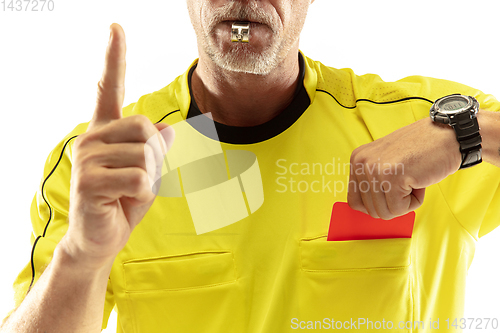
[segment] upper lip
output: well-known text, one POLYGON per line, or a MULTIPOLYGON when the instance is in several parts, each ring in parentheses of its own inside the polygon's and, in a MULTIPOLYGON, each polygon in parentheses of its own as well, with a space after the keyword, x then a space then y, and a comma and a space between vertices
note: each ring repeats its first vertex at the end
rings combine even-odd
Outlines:
POLYGON ((233 22, 244 22, 257 23, 261 23, 261 22, 250 19, 243 19, 245 20, 237 19, 233 19, 229 18, 231 19, 226 19, 222 21, 233 22))

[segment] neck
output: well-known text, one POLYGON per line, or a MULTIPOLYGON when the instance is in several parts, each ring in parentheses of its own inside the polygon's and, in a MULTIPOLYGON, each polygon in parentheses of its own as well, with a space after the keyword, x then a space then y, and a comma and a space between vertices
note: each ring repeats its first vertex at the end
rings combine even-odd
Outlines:
POLYGON ((193 73, 191 82, 193 95, 201 113, 210 113, 214 121, 231 126, 256 126, 271 120, 284 110, 292 102, 299 78, 298 49, 297 52, 290 52, 290 56, 285 59, 280 65, 267 75, 259 75, 226 71, 217 66, 207 57, 200 57, 197 67, 193 73))

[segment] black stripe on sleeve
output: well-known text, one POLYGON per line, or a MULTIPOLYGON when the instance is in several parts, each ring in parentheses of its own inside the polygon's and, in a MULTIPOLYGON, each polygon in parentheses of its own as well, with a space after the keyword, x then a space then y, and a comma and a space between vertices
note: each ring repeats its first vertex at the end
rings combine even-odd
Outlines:
POLYGON ((342 104, 329 92, 324 90, 318 89, 316 91, 325 93, 332 97, 341 107, 349 109, 353 109, 357 107, 357 103, 360 102, 368 102, 376 104, 389 104, 406 101, 409 100, 422 100, 430 103, 433 104, 434 102, 428 99, 421 97, 416 97, 418 96, 412 97, 407 97, 402 99, 391 101, 380 102, 374 101, 367 99, 357 99, 354 106, 346 106, 342 104))
POLYGON ((49 218, 46 224, 42 235, 37 237, 33 245, 31 255, 31 262, 32 278, 28 289, 28 293, 30 291, 33 285, 35 278, 34 255, 36 246, 41 237, 45 237, 47 230, 49 225, 52 220, 52 208, 48 202, 45 196, 44 192, 45 186, 48 180, 53 174, 60 163, 64 154, 66 148, 69 142, 78 136, 73 136, 66 141, 63 147, 57 162, 45 179, 41 187, 42 197, 47 206, 49 210, 49 218))
POLYGON ((176 110, 171 112, 170 112, 164 116, 158 121, 154 124, 156 124, 160 123, 162 121, 167 117, 172 114, 176 112, 180 112, 180 110, 176 110))
POLYGON ((42 185, 41 191, 42 193, 42 197, 47 205, 49 209, 49 218, 47 222, 43 232, 42 237, 45 237, 48 227, 52 219, 52 209, 45 196, 44 191, 44 190, 46 183, 51 176, 55 171, 59 164, 62 159, 65 150, 69 142, 77 137, 78 136, 74 136, 67 140, 62 149, 61 153, 57 162, 49 174, 45 179, 42 185))
POLYGON ((38 236, 35 241, 32 248, 31 255, 31 261, 32 277, 27 293, 30 291, 34 282, 35 275, 34 262, 34 253, 36 245, 39 240, 42 236, 38 236))

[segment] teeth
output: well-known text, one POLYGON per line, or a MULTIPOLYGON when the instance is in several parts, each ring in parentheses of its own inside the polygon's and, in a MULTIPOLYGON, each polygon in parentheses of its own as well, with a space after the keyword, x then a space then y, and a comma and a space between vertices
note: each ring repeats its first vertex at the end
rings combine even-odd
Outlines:
POLYGON ((232 25, 232 31, 231 29, 232 34, 231 39, 232 42, 242 42, 247 43, 249 42, 250 26, 250 22, 234 22, 232 25))

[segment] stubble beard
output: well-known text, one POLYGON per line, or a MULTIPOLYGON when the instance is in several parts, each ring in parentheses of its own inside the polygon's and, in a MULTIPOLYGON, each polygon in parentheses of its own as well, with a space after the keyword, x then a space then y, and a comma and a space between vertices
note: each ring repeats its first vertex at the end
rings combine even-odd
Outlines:
POLYGON ((219 49, 215 47, 214 43, 210 43, 207 46, 207 54, 214 63, 223 69, 229 71, 247 73, 259 75, 267 75, 278 66, 279 62, 280 49, 277 45, 273 45, 260 52, 249 51, 244 45, 233 45, 228 52, 223 52, 219 49))

